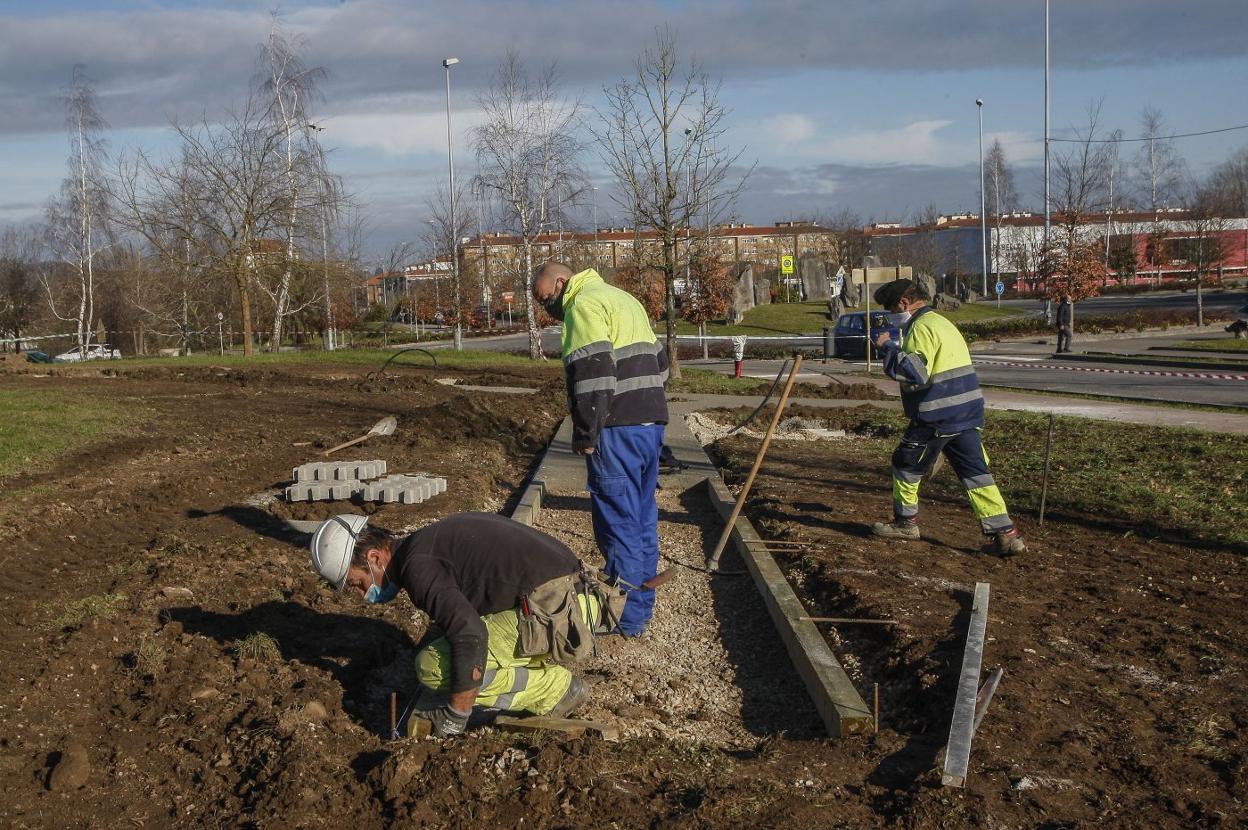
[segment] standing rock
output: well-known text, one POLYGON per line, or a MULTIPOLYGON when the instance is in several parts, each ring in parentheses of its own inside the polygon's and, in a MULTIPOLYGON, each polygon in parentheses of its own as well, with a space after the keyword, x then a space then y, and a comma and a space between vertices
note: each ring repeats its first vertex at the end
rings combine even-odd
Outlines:
POLYGON ((90 763, 86 748, 81 744, 75 741, 67 744, 61 753, 61 757, 51 771, 47 785, 49 790, 56 791, 65 791, 77 789, 85 785, 90 773, 90 763))

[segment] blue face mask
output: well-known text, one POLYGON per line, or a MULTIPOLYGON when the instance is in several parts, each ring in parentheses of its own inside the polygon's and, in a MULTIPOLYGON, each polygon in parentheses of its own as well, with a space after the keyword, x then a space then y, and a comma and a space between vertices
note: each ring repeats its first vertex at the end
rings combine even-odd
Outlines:
POLYGON ((370 577, 374 579, 373 583, 367 591, 364 597, 365 602, 371 604, 384 604, 389 602, 397 596, 399 589, 397 584, 392 582, 383 588, 376 583, 375 577, 372 576, 372 564, 369 562, 370 577))

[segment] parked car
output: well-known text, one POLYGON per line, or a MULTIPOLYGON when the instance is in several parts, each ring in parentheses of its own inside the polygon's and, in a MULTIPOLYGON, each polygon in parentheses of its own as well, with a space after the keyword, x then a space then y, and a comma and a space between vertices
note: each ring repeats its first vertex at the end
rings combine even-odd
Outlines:
MULTIPOLYGON (((865 358, 867 342, 866 333, 866 312, 850 312, 839 317, 833 332, 835 355, 839 357, 854 357, 865 358)), ((895 341, 902 342, 901 328, 893 321, 893 315, 880 311, 871 311, 871 355, 878 358, 878 351, 874 344, 875 338, 886 330, 895 341)))
POLYGON ((78 362, 82 360, 117 359, 122 357, 121 352, 107 344, 97 344, 89 344, 83 353, 76 348, 54 357, 55 362, 78 362))

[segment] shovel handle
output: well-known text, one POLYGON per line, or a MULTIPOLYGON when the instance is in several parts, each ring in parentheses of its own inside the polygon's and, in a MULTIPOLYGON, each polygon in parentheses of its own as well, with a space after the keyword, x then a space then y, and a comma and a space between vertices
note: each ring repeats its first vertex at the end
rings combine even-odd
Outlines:
POLYGON ((362 442, 370 437, 371 433, 369 433, 329 449, 324 452, 324 456, 328 456, 337 451, 354 445, 362 442))

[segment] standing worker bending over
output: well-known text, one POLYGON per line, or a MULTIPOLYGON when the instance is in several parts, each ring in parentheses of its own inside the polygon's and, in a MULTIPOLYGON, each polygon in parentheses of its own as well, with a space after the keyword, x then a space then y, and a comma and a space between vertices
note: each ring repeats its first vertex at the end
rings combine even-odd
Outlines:
POLYGON ((555 318, 563 321, 562 350, 573 430, 572 450, 586 457, 593 526, 596 542, 606 560, 605 574, 630 591, 619 629, 625 636, 640 636, 653 613, 653 592, 638 589, 656 575, 658 561, 657 506, 655 493, 664 429, 668 416, 664 387, 667 377, 667 360, 641 304, 627 292, 607 284, 593 268, 574 274, 567 265, 551 261, 541 266, 534 275, 533 296, 555 318))
POLYGON ((1006 505, 990 471, 981 436, 984 419, 984 401, 966 342, 954 325, 929 307, 917 284, 906 278, 882 285, 874 294, 876 302, 891 312, 909 316, 902 329, 904 346, 896 343, 886 331, 878 336, 875 343, 884 353, 884 373, 900 382, 904 413, 911 420, 892 458, 894 522, 874 524, 874 534, 898 539, 920 539, 917 522, 919 485, 943 451, 968 493, 974 515, 1000 555, 1008 556, 1025 552, 1025 546, 1007 511, 1006 505))

